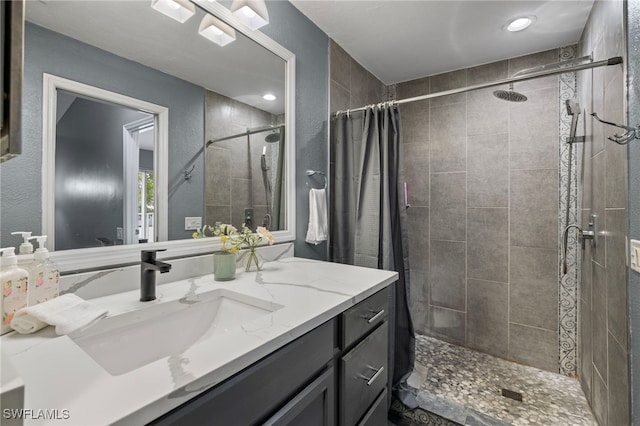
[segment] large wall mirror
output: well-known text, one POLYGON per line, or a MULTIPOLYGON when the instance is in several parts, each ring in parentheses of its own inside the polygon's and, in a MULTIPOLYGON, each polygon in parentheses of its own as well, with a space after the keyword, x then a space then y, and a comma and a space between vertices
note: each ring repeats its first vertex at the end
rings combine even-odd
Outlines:
POLYGON ((199 224, 230 223, 239 228, 243 222, 253 228, 263 225, 274 231, 278 241, 294 240, 293 164, 294 160, 294 55, 261 33, 245 28, 220 4, 203 0, 194 0, 195 14, 182 24, 153 9, 149 1, 87 1, 52 0, 27 2, 25 14, 25 50, 22 116, 24 121, 22 165, 15 160, 2 165, 2 205, 1 236, 3 247, 20 243, 9 232, 18 231, 51 234, 49 246, 64 269, 79 269, 133 261, 142 247, 170 247, 176 256, 213 250, 217 247, 215 240, 192 240, 193 228, 199 224), (235 28, 235 40, 221 47, 200 34, 205 22, 212 22, 211 15, 235 28))

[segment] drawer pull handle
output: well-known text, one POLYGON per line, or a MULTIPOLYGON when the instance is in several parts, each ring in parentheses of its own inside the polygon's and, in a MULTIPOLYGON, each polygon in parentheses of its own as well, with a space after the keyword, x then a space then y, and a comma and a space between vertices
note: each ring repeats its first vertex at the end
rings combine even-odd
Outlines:
POLYGON ((367 380, 367 386, 371 386, 371 385, 384 371, 384 366, 381 366, 370 379, 364 378, 364 380, 367 380))
POLYGON ((383 315, 384 315, 385 311, 384 308, 377 313, 375 315, 368 319, 368 324, 370 324, 377 320, 379 318, 383 315))

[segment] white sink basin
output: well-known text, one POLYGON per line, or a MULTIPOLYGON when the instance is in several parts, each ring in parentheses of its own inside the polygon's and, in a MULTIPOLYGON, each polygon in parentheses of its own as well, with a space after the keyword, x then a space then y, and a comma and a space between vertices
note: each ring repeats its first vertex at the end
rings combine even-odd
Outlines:
POLYGON ((115 376, 123 374, 165 357, 180 354, 198 342, 204 340, 239 330, 244 324, 275 311, 283 307, 271 302, 225 289, 217 289, 188 298, 155 304, 146 308, 106 318, 90 328, 68 335, 72 340, 108 372, 115 376))

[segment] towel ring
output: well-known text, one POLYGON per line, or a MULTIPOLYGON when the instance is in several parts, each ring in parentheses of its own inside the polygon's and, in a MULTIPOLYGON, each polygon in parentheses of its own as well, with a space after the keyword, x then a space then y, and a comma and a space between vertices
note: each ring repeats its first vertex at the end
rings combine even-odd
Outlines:
MULTIPOLYGON (((317 174, 321 175, 322 176, 324 180, 324 184, 323 189, 326 190, 328 186, 328 180, 325 173, 324 173, 320 171, 312 170, 306 170, 306 175, 310 177, 311 176, 317 174)), ((309 186, 309 184, 307 181, 307 186, 309 186)))

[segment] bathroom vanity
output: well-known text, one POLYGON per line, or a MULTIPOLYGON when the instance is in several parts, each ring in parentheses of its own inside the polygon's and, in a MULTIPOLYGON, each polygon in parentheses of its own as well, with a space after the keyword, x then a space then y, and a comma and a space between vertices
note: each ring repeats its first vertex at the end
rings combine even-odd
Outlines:
POLYGON ((388 288, 397 278, 398 273, 296 258, 287 258, 265 264, 262 272, 242 273, 232 282, 215 282, 211 274, 157 286, 158 301, 138 302, 138 291, 128 291, 91 300, 109 310, 109 316, 92 327, 68 336, 56 336, 51 327, 29 336, 10 334, 2 337, 2 345, 25 384, 25 408, 68 410, 69 418, 49 421, 26 420, 24 424, 147 424, 162 425, 185 424, 320 424, 325 425, 386 424, 389 360, 388 288))

